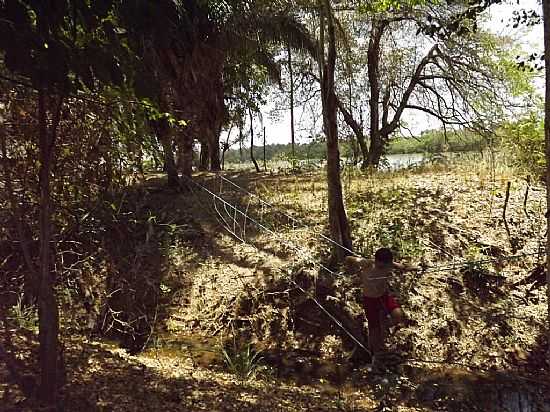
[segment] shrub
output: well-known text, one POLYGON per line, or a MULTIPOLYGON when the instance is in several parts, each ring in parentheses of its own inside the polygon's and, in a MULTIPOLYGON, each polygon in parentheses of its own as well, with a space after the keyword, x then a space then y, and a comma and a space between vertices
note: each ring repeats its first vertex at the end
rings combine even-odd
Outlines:
POLYGON ((544 140, 544 123, 541 113, 532 113, 530 116, 516 122, 507 124, 503 128, 502 142, 505 149, 514 161, 514 165, 523 169, 537 176, 543 176, 545 165, 544 140))

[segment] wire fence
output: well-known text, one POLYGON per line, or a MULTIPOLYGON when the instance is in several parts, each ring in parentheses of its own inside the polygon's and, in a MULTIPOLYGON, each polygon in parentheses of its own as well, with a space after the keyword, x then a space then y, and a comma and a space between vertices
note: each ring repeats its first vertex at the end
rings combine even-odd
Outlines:
MULTIPOLYGON (((254 247, 259 253, 261 250, 251 242, 247 241, 245 230, 246 222, 250 222, 289 249, 297 253, 308 262, 334 276, 343 276, 344 272, 336 272, 317 260, 312 252, 306 248, 292 243, 281 234, 250 216, 248 212, 250 202, 244 211, 203 185, 188 177, 188 181, 213 199, 213 207, 221 224, 229 233, 242 242, 254 247), (241 217, 243 222, 243 229, 237 234, 237 227, 238 221, 237 216, 241 217), (222 205, 225 216, 221 213, 218 203, 222 205), (231 224, 227 219, 231 218, 231 224)), ((517 259, 524 257, 543 255, 543 251, 519 254, 487 259, 471 260, 428 268, 422 268, 421 273, 431 273, 449 271, 454 271, 474 265, 479 265, 517 259)), ((285 280, 287 280, 318 306, 320 310, 328 316, 330 320, 355 342, 364 351, 371 356, 371 351, 338 319, 312 294, 297 283, 290 274, 282 272, 285 280)), ((277 210, 275 206, 243 188, 225 177, 218 175, 224 181, 229 183, 240 191, 258 199, 262 205, 277 210)), ((348 251, 355 256, 367 259, 357 254, 321 233, 317 232, 326 240, 330 240, 332 244, 348 251)), ((279 210, 279 212, 290 220, 303 226, 308 227, 301 221, 279 210)), ((446 363, 446 361, 439 361, 416 359, 409 359, 411 361, 434 363, 446 363)), ((390 276, 371 278, 369 279, 374 280, 390 279, 390 276)), ((411 286, 414 281, 418 280, 416 276, 411 282, 411 286)))
MULTIPOLYGON (((365 344, 343 325, 341 321, 334 316, 330 311, 325 308, 321 302, 312 294, 306 290, 293 279, 291 274, 287 274, 281 271, 285 280, 287 280, 305 295, 308 299, 312 300, 319 309, 328 316, 331 321, 337 326, 359 346, 363 350, 370 356, 372 356, 371 351, 367 348, 365 344)), ((245 219, 249 220, 260 228, 276 238, 289 248, 302 252, 304 250, 287 241, 269 228, 249 216, 244 212, 204 186, 191 179, 187 180, 209 195, 214 199, 214 203, 219 200, 224 206, 234 210, 233 216, 239 214, 245 219)), ((311 263, 334 275, 339 275, 318 261, 317 263, 312 255, 307 254, 303 256, 311 263)), ((244 243, 248 244, 260 252, 260 249, 253 244, 238 236, 227 225, 227 221, 220 216, 225 225, 221 225, 238 239, 244 243)), ((214 207, 219 216, 219 211, 215 205, 214 207)))
MULTIPOLYGON (((450 271, 454 271, 459 269, 466 268, 476 265, 488 264, 518 259, 524 257, 545 255, 546 251, 537 251, 505 256, 473 260, 470 259, 434 267, 426 267, 422 268, 422 273, 432 273, 450 271)), ((290 215, 271 203, 266 201, 256 194, 249 191, 228 178, 225 177, 220 173, 215 174, 220 180, 229 184, 236 189, 245 194, 258 200, 261 204, 270 208, 285 217, 290 221, 303 227, 309 227, 304 221, 290 215)), ((348 248, 317 230, 308 228, 318 235, 324 240, 354 256, 368 260, 368 258, 348 248)), ((374 278, 371 280, 384 279, 388 279, 389 277, 374 278)), ((336 274, 340 276, 341 272, 336 274)))

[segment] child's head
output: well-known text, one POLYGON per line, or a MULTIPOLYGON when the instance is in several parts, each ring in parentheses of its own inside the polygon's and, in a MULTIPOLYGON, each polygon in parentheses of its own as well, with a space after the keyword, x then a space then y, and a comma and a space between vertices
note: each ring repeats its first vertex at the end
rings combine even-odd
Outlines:
POLYGON ((393 254, 391 250, 387 248, 379 248, 375 253, 375 264, 378 266, 384 267, 392 265, 393 261, 393 254))

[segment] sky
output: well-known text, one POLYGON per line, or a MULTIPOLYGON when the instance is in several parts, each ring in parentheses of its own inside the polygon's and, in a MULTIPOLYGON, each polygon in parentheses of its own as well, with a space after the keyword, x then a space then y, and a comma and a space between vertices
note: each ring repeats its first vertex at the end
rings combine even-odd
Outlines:
MULTIPOLYGON (((510 35, 519 42, 526 51, 543 51, 543 29, 542 24, 530 29, 523 28, 513 29, 509 23, 513 15, 513 11, 519 8, 542 10, 538 0, 520 0, 520 5, 515 5, 503 4, 491 6, 488 18, 485 24, 488 29, 497 34, 510 35)), ((286 113, 277 120, 271 119, 268 113, 273 107, 273 103, 269 103, 262 108, 264 124, 266 128, 266 144, 283 143, 290 143, 290 114, 286 113)), ((440 123, 426 115, 413 111, 402 116, 414 134, 419 134, 424 130, 440 127, 440 123)), ((299 124, 300 118, 308 122, 306 114, 299 108, 295 112, 296 137, 298 143, 308 143, 310 133, 306 130, 299 130, 310 128, 299 124)), ((544 78, 541 76, 536 80, 538 88, 542 89, 544 78)), ((255 127, 260 130, 259 122, 255 127)), ((257 140, 259 146, 261 142, 257 140)))

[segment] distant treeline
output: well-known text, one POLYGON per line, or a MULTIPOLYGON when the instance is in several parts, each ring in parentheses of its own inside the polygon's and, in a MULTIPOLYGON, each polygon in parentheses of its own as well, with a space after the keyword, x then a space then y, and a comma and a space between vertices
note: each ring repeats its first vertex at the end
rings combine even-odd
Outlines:
MULTIPOLYGON (((298 159, 324 159, 326 156, 326 143, 319 141, 309 143, 295 145, 295 157, 298 159)), ((266 160, 290 160, 292 151, 291 144, 268 144, 265 149, 266 155, 266 160)), ((240 162, 240 153, 239 149, 231 149, 225 153, 225 161, 229 163, 236 163, 240 162)), ((263 146, 254 146, 254 155, 257 161, 263 161, 263 146)), ((242 150, 243 161, 248 161, 250 158, 250 147, 246 146, 242 150)))
POLYGON ((431 130, 423 132, 418 139, 410 137, 398 137, 392 140, 388 148, 387 154, 427 153, 454 152, 464 152, 481 151, 488 145, 488 141, 483 137, 476 133, 468 131, 448 131, 446 135, 443 130, 431 130))
MULTIPOLYGON (((482 151, 489 143, 482 137, 474 133, 466 131, 450 131, 446 134, 441 130, 424 131, 418 139, 410 137, 398 137, 392 140, 387 149, 387 154, 428 153, 482 151)), ((324 141, 316 141, 314 142, 295 145, 295 159, 326 159, 326 145, 324 141)), ((265 150, 266 160, 291 160, 291 144, 267 144, 265 150)), ((241 160, 239 149, 230 149, 225 156, 225 161, 229 163, 237 163, 241 160)), ((341 156, 346 157, 352 157, 351 144, 345 140, 341 145, 341 156)), ((254 155, 258 161, 263 160, 263 146, 254 146, 254 155)), ((247 162, 250 158, 250 147, 242 147, 242 159, 247 162)))

